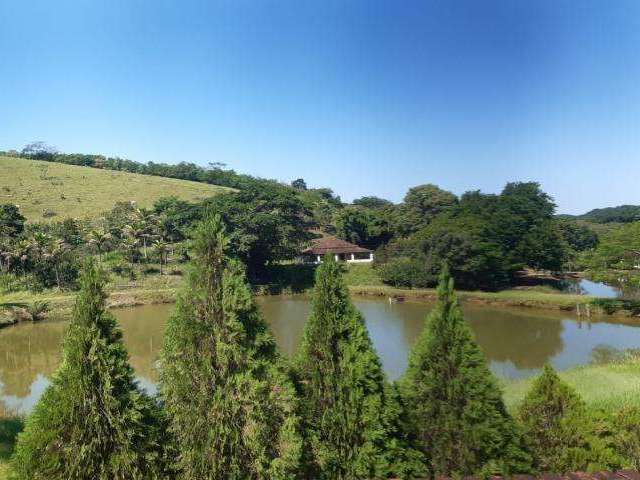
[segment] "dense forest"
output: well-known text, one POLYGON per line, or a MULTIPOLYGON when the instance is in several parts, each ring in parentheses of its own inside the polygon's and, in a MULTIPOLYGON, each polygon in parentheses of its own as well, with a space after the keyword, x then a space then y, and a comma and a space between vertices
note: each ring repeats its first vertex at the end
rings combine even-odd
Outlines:
MULTIPOLYGON (((499 290, 517 284, 523 269, 550 271, 587 270, 598 272, 613 269, 634 270, 639 262, 637 221, 621 225, 598 217, 606 226, 566 216, 556 216, 554 200, 534 182, 509 182, 498 195, 472 191, 457 196, 430 183, 409 188, 402 202, 397 204, 374 196, 362 197, 347 205, 328 188, 309 188, 301 177, 288 184, 236 173, 217 164, 204 167, 189 163, 173 165, 152 163, 144 164, 124 159, 92 155, 59 153, 37 142, 28 146, 21 152, 4 152, 9 154, 48 161, 183 179, 232 187, 238 191, 191 203, 175 198, 163 198, 148 209, 124 202, 101 214, 90 220, 67 219, 45 223, 26 223, 16 206, 8 204, 0 206, 0 288, 4 291, 57 287, 64 289, 76 288, 80 260, 87 255, 104 258, 114 273, 133 278, 156 267, 163 271, 167 264, 185 262, 190 258, 185 242, 195 224, 209 208, 218 212, 226 223, 234 250, 247 266, 249 278, 254 283, 270 283, 277 266, 293 262, 310 240, 320 232, 331 234, 376 251, 375 273, 389 286, 414 288, 435 286, 443 261, 447 262, 458 287, 464 289, 499 290)), ((607 219, 620 219, 631 207, 604 210, 612 213, 607 219)))

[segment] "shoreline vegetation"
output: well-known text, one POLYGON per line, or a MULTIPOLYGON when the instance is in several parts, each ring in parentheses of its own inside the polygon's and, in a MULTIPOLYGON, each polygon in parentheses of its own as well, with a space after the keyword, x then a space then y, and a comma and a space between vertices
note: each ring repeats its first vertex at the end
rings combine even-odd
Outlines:
MULTIPOLYGON (((511 308, 523 308, 576 313, 579 305, 582 315, 586 315, 586 307, 589 306, 589 315, 596 318, 634 318, 638 315, 621 305, 615 309, 615 299, 606 299, 593 296, 554 292, 551 288, 533 287, 492 292, 480 291, 458 291, 459 299, 464 303, 511 308)), ((137 283, 124 284, 120 283, 113 284, 108 288, 109 298, 107 304, 108 308, 124 308, 155 304, 175 303, 177 293, 183 281, 182 275, 152 275, 137 283)), ((425 302, 434 302, 438 292, 433 288, 423 288, 405 289, 383 285, 367 270, 367 266, 350 266, 345 276, 350 294, 354 296, 425 302), (358 279, 370 284, 357 284, 358 279)), ((71 314, 76 292, 62 292, 55 289, 37 293, 22 291, 0 295, 0 304, 33 304, 37 302, 45 302, 48 306, 48 316, 52 318, 65 318, 71 314)), ((258 284, 253 286, 255 295, 308 295, 311 288, 300 288, 293 290, 289 287, 278 284, 258 284)), ((5 310, 5 315, 0 314, 0 328, 18 323, 9 314, 9 310, 5 310)))
MULTIPOLYGON (((509 308, 520 308, 571 313, 575 315, 580 310, 581 315, 597 318, 626 318, 632 320, 639 316, 636 305, 626 305, 624 301, 593 296, 560 292, 548 286, 519 287, 494 292, 458 290, 458 297, 464 303, 509 308)), ((178 290, 182 285, 184 272, 176 270, 178 274, 166 275, 153 274, 145 276, 136 282, 127 282, 124 278, 114 277, 107 290, 109 294, 108 308, 127 308, 151 304, 175 303, 178 290)), ((373 268, 368 265, 347 265, 345 269, 345 278, 350 294, 354 296, 430 303, 435 301, 437 294, 436 288, 398 288, 383 284, 373 268)), ((49 318, 65 318, 71 314, 76 292, 50 289, 42 292, 19 291, 0 295, 0 307, 4 304, 32 305, 38 302, 47 304, 49 318)), ((283 275, 281 271, 276 276, 279 281, 267 284, 259 283, 252 285, 254 294, 258 296, 279 295, 308 295, 312 289, 305 280, 308 274, 283 275)), ((0 328, 18 323, 8 309, 0 310, 0 328)))

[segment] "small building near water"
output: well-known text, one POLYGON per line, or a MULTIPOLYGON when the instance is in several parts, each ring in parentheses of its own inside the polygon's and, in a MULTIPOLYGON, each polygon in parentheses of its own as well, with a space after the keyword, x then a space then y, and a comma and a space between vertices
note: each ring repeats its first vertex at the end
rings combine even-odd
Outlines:
POLYGON ((335 256, 336 261, 343 261, 349 263, 366 263, 374 261, 374 255, 373 251, 332 236, 325 236, 312 240, 311 246, 302 252, 302 257, 304 262, 318 264, 322 262, 322 257, 327 254, 331 254, 335 256))

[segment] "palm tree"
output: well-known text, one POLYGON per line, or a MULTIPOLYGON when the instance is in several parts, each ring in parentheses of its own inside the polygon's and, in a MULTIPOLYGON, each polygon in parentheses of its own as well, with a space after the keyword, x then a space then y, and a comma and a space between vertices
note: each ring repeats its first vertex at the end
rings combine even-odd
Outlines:
POLYGON ((70 246, 61 239, 58 239, 53 242, 49 243, 42 257, 52 262, 56 277, 56 281, 58 288, 61 288, 60 268, 59 270, 61 258, 70 250, 70 246))
POLYGON ((154 247, 159 256, 160 264, 160 274, 163 275, 163 264, 166 264, 167 260, 167 255, 169 248, 166 242, 160 239, 159 239, 154 242, 154 247))
POLYGON ((111 243, 112 237, 111 233, 105 231, 101 229, 99 230, 95 229, 90 231, 89 236, 89 244, 93 245, 97 252, 99 257, 99 262, 102 263, 102 255, 105 250, 109 247, 111 243))
POLYGON ((140 241, 142 232, 135 223, 124 225, 123 231, 126 237, 123 240, 123 244, 124 248, 128 251, 130 256, 130 260, 133 261, 135 251, 138 249, 141 243, 140 241))
POLYGON ((147 245, 152 242, 155 238, 159 237, 159 233, 158 216, 153 211, 144 209, 137 209, 133 221, 130 225, 130 228, 132 232, 137 238, 142 240, 143 249, 143 253, 145 260, 148 258, 147 249, 147 245))

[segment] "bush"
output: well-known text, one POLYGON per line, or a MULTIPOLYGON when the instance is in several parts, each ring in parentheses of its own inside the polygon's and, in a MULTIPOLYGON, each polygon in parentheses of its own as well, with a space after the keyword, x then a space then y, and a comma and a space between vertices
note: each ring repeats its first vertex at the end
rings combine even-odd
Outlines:
POLYGON ((392 286, 402 288, 421 288, 434 286, 436 282, 436 278, 428 272, 426 270, 421 262, 417 260, 405 257, 392 259, 388 262, 378 267, 379 276, 383 282, 392 286))
POLYGON ((625 407, 614 416, 613 424, 614 428, 614 443, 616 451, 620 453, 625 459, 625 466, 636 470, 640 469, 640 408, 633 406, 625 407))
MULTIPOLYGON (((543 472, 563 473, 578 471, 588 471, 611 470, 619 468, 623 465, 623 458, 615 450, 611 420, 603 411, 589 411, 583 401, 575 391, 560 379, 552 367, 546 365, 542 373, 535 381, 520 407, 519 414, 525 433, 533 452, 537 468, 543 472)), ((629 449, 634 449, 632 440, 629 449)), ((633 428, 630 437, 633 441, 633 428)))
POLYGON ((42 289, 37 280, 32 275, 26 274, 20 275, 13 273, 0 273, 0 293, 4 294, 14 292, 26 290, 37 290, 42 289))

